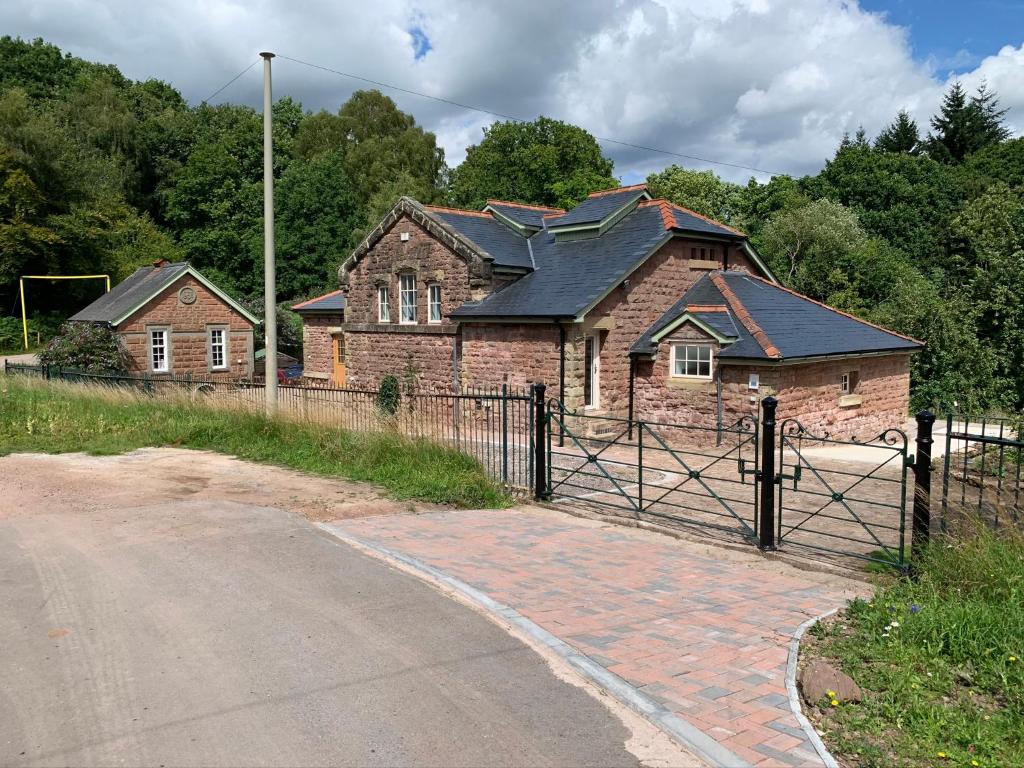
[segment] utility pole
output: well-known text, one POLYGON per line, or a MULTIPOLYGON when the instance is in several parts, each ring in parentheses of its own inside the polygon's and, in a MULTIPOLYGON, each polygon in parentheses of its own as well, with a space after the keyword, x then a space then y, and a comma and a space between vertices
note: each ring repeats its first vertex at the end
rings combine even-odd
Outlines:
POLYGON ((264 59, 264 95, 263 118, 264 140, 264 254, 265 312, 264 328, 265 332, 265 382, 266 412, 268 416, 276 415, 278 402, 276 298, 276 273, 274 243, 273 149, 272 112, 271 59, 276 55, 271 52, 261 52, 260 56, 264 59))

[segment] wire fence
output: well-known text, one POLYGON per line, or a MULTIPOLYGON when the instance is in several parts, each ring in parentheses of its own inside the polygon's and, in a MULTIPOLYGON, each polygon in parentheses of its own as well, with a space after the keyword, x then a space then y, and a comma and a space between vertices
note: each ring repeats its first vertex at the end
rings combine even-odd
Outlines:
MULTIPOLYGON (((510 387, 468 388, 458 392, 432 391, 410 386, 403 390, 394 409, 383 407, 379 390, 279 384, 277 410, 280 416, 353 431, 368 432, 396 432, 409 438, 428 440, 460 450, 478 460, 490 477, 514 491, 528 492, 533 478, 534 407, 530 389, 510 387)), ((266 408, 266 385, 263 381, 212 379, 183 375, 137 375, 105 374, 9 362, 5 362, 5 374, 100 385, 210 406, 262 413, 266 408)))

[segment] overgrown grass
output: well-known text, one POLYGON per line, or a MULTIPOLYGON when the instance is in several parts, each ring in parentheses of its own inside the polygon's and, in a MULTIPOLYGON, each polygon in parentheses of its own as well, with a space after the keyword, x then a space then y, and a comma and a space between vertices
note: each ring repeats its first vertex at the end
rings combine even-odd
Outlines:
POLYGON ((834 660, 864 688, 865 701, 830 707, 822 721, 828 744, 851 765, 878 766, 905 765, 1024 766, 1024 536, 1010 528, 995 532, 980 524, 965 536, 935 541, 922 556, 916 580, 902 578, 879 589, 873 601, 855 601, 839 621, 816 627, 809 652, 834 660))
POLYGON ((141 394, 95 386, 0 376, 0 455, 16 452, 62 453, 79 451, 101 455, 116 454, 142 447, 169 446, 209 450, 323 475, 369 482, 382 486, 395 498, 421 500, 464 507, 498 507, 508 505, 509 498, 472 457, 427 441, 410 440, 391 433, 355 433, 324 425, 210 407, 188 401, 168 401, 141 394))

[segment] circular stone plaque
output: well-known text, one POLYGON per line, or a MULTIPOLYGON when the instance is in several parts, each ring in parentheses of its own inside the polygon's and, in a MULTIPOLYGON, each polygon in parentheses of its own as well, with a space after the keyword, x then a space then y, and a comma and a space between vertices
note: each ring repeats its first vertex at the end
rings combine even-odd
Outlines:
POLYGON ((197 294, 193 287, 186 286, 186 287, 181 288, 178 294, 179 301, 183 304, 188 305, 194 304, 197 298, 197 294))

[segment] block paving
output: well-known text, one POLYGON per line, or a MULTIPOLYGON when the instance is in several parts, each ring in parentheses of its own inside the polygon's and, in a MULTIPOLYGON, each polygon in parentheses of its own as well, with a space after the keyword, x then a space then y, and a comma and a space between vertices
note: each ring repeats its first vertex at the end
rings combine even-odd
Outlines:
POLYGON ((492 511, 450 511, 340 521, 336 526, 350 535, 418 559, 465 582, 514 609, 596 661, 707 734, 741 758, 756 766, 817 766, 823 764, 790 709, 784 681, 791 637, 801 623, 871 591, 863 582, 801 570, 751 554, 677 540, 651 532, 610 525, 537 508, 492 511))

